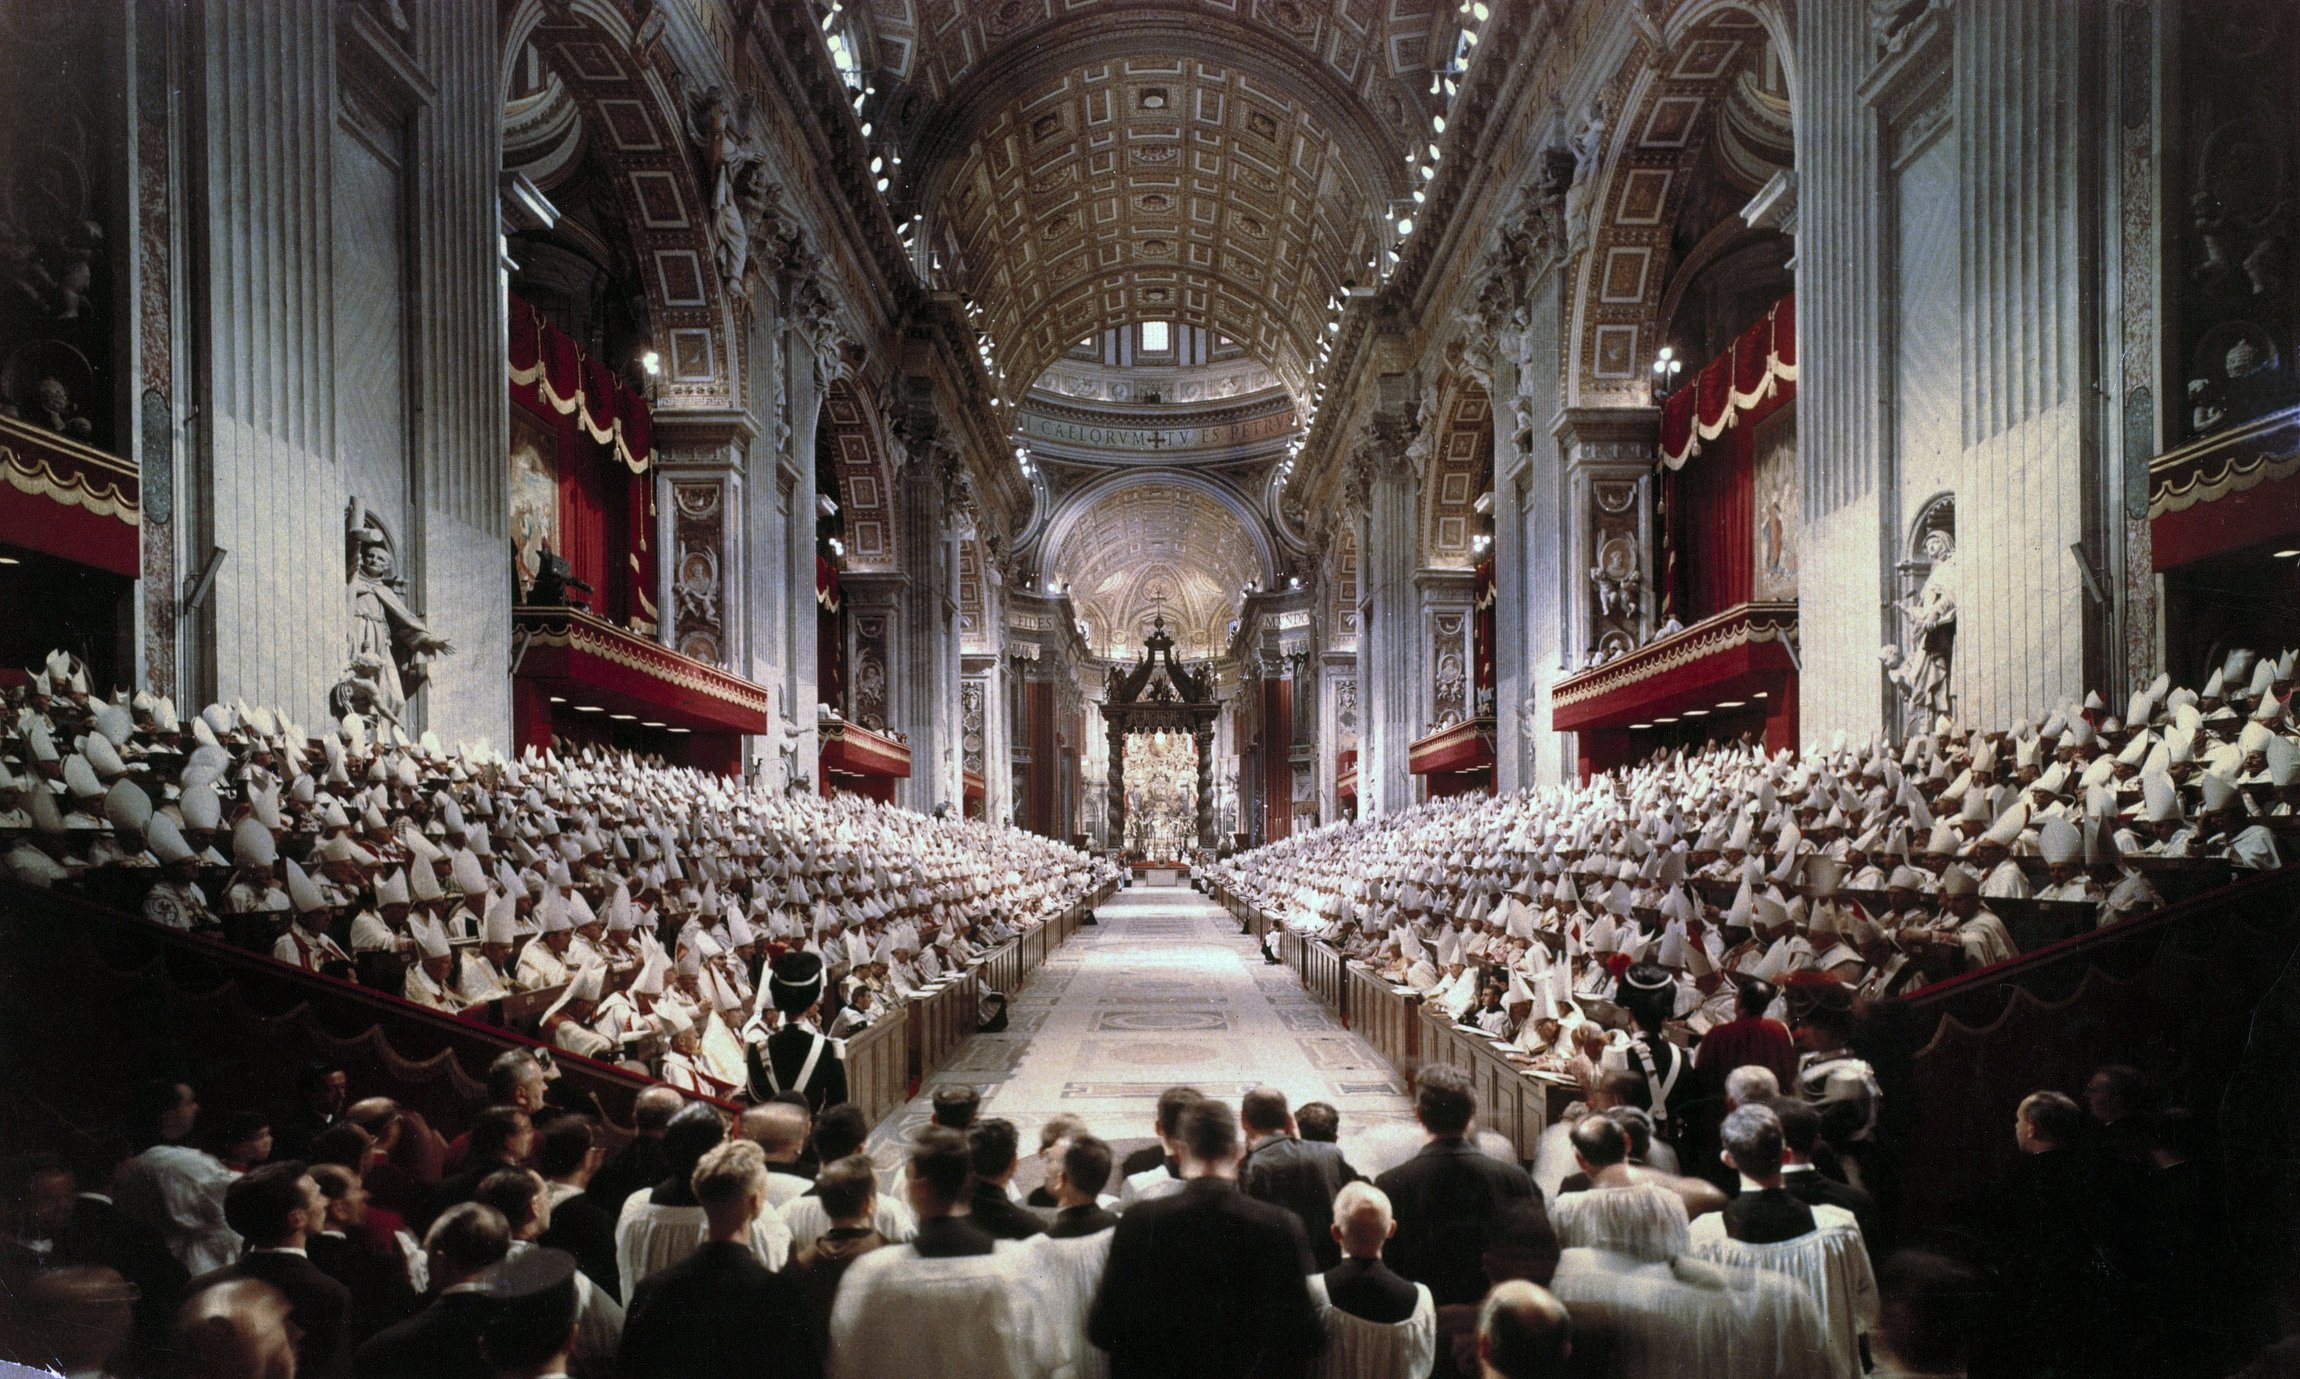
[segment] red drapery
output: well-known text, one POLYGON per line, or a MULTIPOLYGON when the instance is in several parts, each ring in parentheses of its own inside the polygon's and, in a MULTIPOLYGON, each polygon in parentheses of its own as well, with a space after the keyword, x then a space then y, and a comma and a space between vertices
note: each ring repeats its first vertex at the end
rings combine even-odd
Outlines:
POLYGON ((1754 559, 1753 427, 1743 426, 1711 444, 1700 463, 1674 472, 1663 470, 1662 479, 1678 575, 1673 610, 1680 621, 1689 624, 1750 600, 1754 559))
POLYGON ((553 547, 570 563, 576 578, 593 587, 588 606, 605 618, 651 636, 660 616, 653 595, 657 575, 651 410, 645 399, 621 385, 603 363, 584 354, 571 337, 541 321, 527 303, 515 296, 509 304, 510 399, 553 428, 559 493, 558 533, 553 547))
POLYGON ((651 409, 644 398, 623 387, 603 363, 586 355, 571 337, 540 320, 530 305, 513 295, 509 313, 509 365, 514 397, 531 406, 547 406, 554 415, 571 417, 592 441, 610 449, 616 460, 634 473, 645 472, 652 464, 651 409))
POLYGON ((140 575, 140 476, 135 464, 23 421, 0 416, 0 540, 132 578, 140 575))
POLYGON ((1665 613, 1688 625, 1749 601, 1753 597, 1756 535, 1754 439, 1758 423, 1795 397, 1794 298, 1787 296, 1664 404, 1661 433, 1659 503, 1664 546, 1660 592, 1665 613), (1701 463, 1686 463, 1696 453, 1701 463))
POLYGON ((1794 295, 1782 298, 1757 322, 1663 405, 1660 432, 1660 459, 1668 469, 1679 469, 1704 445, 1754 419, 1743 415, 1784 393, 1792 393, 1797 373, 1794 295))

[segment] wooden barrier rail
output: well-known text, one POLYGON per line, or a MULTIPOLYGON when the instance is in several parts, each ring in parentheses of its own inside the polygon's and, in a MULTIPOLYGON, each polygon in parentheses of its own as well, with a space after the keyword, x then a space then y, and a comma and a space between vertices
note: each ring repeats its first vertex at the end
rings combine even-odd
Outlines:
POLYGON ((1305 945, 1304 962, 1304 985, 1343 1020, 1344 1025, 1348 1023, 1347 985, 1345 976, 1347 964, 1338 951, 1321 941, 1313 940, 1305 945))
POLYGON ((1419 1066, 1423 1056, 1420 1037, 1422 1023, 1420 994, 1398 989, 1377 973, 1355 964, 1348 968, 1350 987, 1348 1004, 1355 1017, 1352 1027, 1402 1076, 1419 1066))
POLYGON ((1510 1061, 1500 1044, 1482 1032, 1425 1014, 1418 1020, 1422 1067, 1440 1063, 1457 1068, 1469 1076, 1479 1103, 1479 1124, 1509 1139, 1521 1160, 1532 1159, 1544 1128, 1564 1112, 1565 1107, 1580 1096, 1579 1086, 1547 1074, 1534 1073, 1510 1061))
POLYGON ((1394 986, 1377 972, 1345 960, 1337 949, 1294 931, 1221 889, 1223 904, 1253 914, 1250 931, 1278 928, 1280 958, 1342 1023, 1360 1035, 1403 1081, 1415 1068, 1437 1062, 1458 1068, 1470 1077, 1480 1102, 1480 1123, 1509 1139, 1521 1159, 1531 1160, 1544 1128, 1580 1093, 1578 1088, 1544 1074, 1536 1074, 1510 1061, 1496 1042, 1474 1029, 1453 1025, 1425 1010, 1421 995, 1394 986))
MULTIPOLYGON (((928 994, 902 1004, 898 1016, 884 1016, 860 1037, 875 1035, 880 1025, 903 1025, 901 1036, 888 1038, 889 1049, 901 1051, 899 1060, 890 1052, 875 1055, 901 1067, 904 1078, 901 1092, 883 1107, 863 1106, 874 1122, 897 1107, 937 1072, 946 1067, 957 1050, 979 1028, 983 990, 997 991, 1011 999, 1054 951, 1081 927, 1094 908, 1107 899, 1114 887, 1105 886, 1074 906, 990 951, 975 967, 948 980, 928 994)), ((864 1099, 855 1089, 854 1041, 849 1042, 850 1097, 861 1105, 864 1099)))
POLYGON ((908 1050, 909 1012, 902 1003, 888 1003, 868 1027, 843 1042, 850 1099, 873 1125, 907 1101, 909 1083, 908 1050))

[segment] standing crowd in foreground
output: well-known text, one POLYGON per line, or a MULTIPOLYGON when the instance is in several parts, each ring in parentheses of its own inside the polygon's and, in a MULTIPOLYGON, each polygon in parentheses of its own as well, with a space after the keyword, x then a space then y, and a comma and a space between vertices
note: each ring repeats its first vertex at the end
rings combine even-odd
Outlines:
MULTIPOLYGON (((490 1103, 453 1143, 386 1098, 353 1098, 340 1069, 307 1068, 291 1115, 206 1119, 191 1087, 154 1083, 135 1102, 135 1152, 110 1164, 21 1155, 0 1176, 8 1357, 75 1375, 492 1379, 814 1375, 1151 1376, 1808 1376, 2230 1372, 2171 1360, 2185 1341, 2145 1280, 2110 1317, 2097 1268, 2120 1183, 2201 1210, 2209 1194, 2176 1157, 2189 1123, 2180 1113, 2144 1114, 2146 1091, 2126 1069, 2106 1069, 2086 1090, 2090 1113, 2057 1092, 2030 1097, 2018 1118, 2024 1170, 2002 1188, 2000 1230, 1980 1253, 1886 1252, 1875 1207, 1822 1133, 1822 1113, 1756 1062, 1733 1069, 1716 1173, 1679 1159, 1644 1112, 1600 1091, 1526 1169, 1477 1131, 1475 1092, 1454 1068, 1421 1070, 1414 1127, 1377 1127, 1342 1154, 1332 1108, 1257 1087, 1235 1106, 1177 1087, 1159 1099, 1155 1144, 1123 1160, 1078 1122, 1058 1117, 1039 1132, 1040 1188, 1015 1188, 1023 1147, 1011 1122, 981 1117, 971 1089, 946 1087, 889 1176, 864 1153, 869 1128, 851 1105, 812 1111, 796 1093, 727 1117, 664 1086, 641 1094, 633 1136, 609 1153, 598 1122, 524 1052, 490 1070, 490 1103)), ((2185 1268, 2216 1268, 2200 1225, 2177 1242, 2185 1268)))

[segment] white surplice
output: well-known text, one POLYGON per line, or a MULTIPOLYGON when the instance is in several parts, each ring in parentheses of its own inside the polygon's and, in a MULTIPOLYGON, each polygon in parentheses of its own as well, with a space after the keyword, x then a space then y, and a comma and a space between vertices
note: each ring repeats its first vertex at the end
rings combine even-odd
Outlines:
POLYGON ((1430 1372, 1436 1353, 1436 1319, 1434 1299, 1427 1286, 1416 1282, 1417 1303, 1413 1314, 1403 1322, 1383 1324, 1361 1318, 1332 1306, 1322 1274, 1309 1276, 1308 1287, 1326 1339, 1315 1372, 1319 1379, 1418 1379, 1430 1372))
MULTIPOLYGON (((629 1298, 644 1279, 690 1257, 708 1237, 708 1219, 701 1206, 663 1206, 651 1202, 652 1187, 635 1190, 626 1200, 618 1216, 615 1235, 622 1297, 629 1298)), ((750 1242, 754 1255, 770 1270, 781 1271, 791 1252, 791 1234, 778 1214, 765 1210, 752 1223, 750 1242)))
POLYGON ((1045 1379, 1055 1373, 1064 1349, 1029 1269, 1038 1257, 1021 1242, 998 1241, 992 1254, 931 1258, 919 1256, 914 1245, 892 1245, 866 1253, 850 1265, 839 1286, 831 1320, 828 1379, 910 1379, 914 1376, 965 1375, 972 1379, 1045 1379))
POLYGON ((1092 1344, 1087 1335, 1088 1316, 1108 1258, 1115 1230, 1106 1229, 1089 1235, 1059 1239, 1043 1234, 1023 1242, 1025 1256, 1021 1268, 1038 1286, 1047 1329, 1061 1348, 1050 1371, 1061 1379, 1105 1379, 1109 1372, 1109 1355, 1092 1344))

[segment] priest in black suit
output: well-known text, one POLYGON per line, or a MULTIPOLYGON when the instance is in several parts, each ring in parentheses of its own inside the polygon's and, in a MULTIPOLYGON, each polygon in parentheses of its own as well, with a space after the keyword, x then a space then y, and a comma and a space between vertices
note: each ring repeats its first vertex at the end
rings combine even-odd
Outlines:
POLYGON ((1094 1136, 1082 1134, 1062 1142, 1060 1155, 1049 1166, 1047 1187, 1056 1209, 1044 1232, 1052 1239, 1081 1238, 1114 1228, 1119 1218, 1102 1207, 1098 1199, 1112 1172, 1112 1154, 1108 1144, 1094 1136))
POLYGON ((378 1332, 356 1351, 351 1371, 359 1379, 493 1379, 495 1372, 479 1343, 491 1308, 482 1280, 507 1254, 512 1234, 507 1222, 495 1208, 465 1202, 444 1212, 426 1234, 425 1245, 432 1301, 412 1318, 378 1332))
POLYGON ((123 1213, 103 1191, 78 1191, 82 1181, 108 1187, 107 1165, 93 1165, 85 1178, 54 1153, 32 1152, 0 1163, 0 1269, 24 1273, 67 1267, 111 1267, 137 1287, 136 1324, 141 1337, 148 1342, 162 1340, 173 1323, 189 1277, 158 1232, 142 1221, 123 1213))
POLYGON ((1249 1196, 1287 1209, 1300 1220, 1319 1269, 1331 1269, 1341 1261, 1342 1252, 1333 1235, 1335 1197, 1344 1186, 1358 1178, 1336 1145, 1310 1142, 1299 1139, 1284 1093, 1270 1087, 1249 1089, 1241 1101, 1240 1119, 1249 1142, 1240 1172, 1240 1185, 1249 1196))
POLYGON ((809 1352, 798 1324, 801 1300, 796 1282, 761 1265, 749 1244, 752 1224, 765 1207, 768 1173, 758 1144, 738 1138, 705 1153, 690 1181, 708 1222, 708 1239, 689 1257, 646 1278, 634 1291, 624 1322, 619 1372, 628 1379, 712 1379, 801 1373, 809 1352))
POLYGON ((626 1199, 636 1192, 652 1189, 672 1171, 663 1144, 664 1135, 672 1117, 686 1104, 683 1096, 669 1085, 650 1086, 636 1097, 633 1108, 634 1136, 605 1160, 586 1186, 585 1196, 601 1208, 612 1221, 619 1216, 626 1199))
POLYGON ((1782 1189, 1809 1206, 1824 1205, 1839 1207, 1851 1212, 1862 1233, 1864 1244, 1873 1264, 1891 1252, 1879 1236, 1880 1224, 1874 1198, 1866 1190, 1846 1184, 1821 1172, 1812 1161, 1821 1133, 1822 1119, 1818 1110, 1800 1099, 1787 1097, 1773 1106, 1782 1128, 1784 1151, 1782 1171, 1782 1189))
POLYGON ((345 1337, 351 1297, 348 1289, 310 1261, 306 1252, 307 1238, 321 1228, 326 1218, 326 1199, 303 1163, 294 1160, 257 1165, 228 1187, 223 1208, 226 1222, 247 1244, 240 1261, 193 1280, 193 1290, 235 1279, 252 1279, 273 1285, 290 1301, 292 1325, 301 1333, 296 1347, 299 1373, 317 1375, 332 1374, 345 1337))
POLYGON ((1012 1122, 997 1117, 979 1121, 968 1131, 973 1177, 969 1192, 969 1214, 974 1225, 997 1239, 1021 1240, 1044 1233, 1045 1221, 1038 1214, 1014 1201, 1008 1189, 1018 1165, 1018 1134, 1012 1122))
POLYGON ((1740 1192, 1723 1207, 1723 1221, 1730 1238, 1751 1244, 1770 1244, 1795 1239, 1815 1230, 1815 1220, 1810 1206, 1782 1188, 1782 1126, 1771 1106, 1752 1105, 1737 1108, 1721 1126, 1722 1161, 1740 1176, 1740 1192))
POLYGON ((1138 1202, 1122 1215, 1113 1234, 1110 1257, 1088 1317, 1088 1339, 1109 1354, 1113 1379, 1161 1379, 1178 1374, 1218 1379, 1300 1375, 1320 1349, 1322 1334, 1306 1280, 1311 1261, 1300 1224, 1289 1212, 1243 1195, 1236 1183, 1241 1148, 1235 1115, 1225 1103, 1202 1099, 1182 1115, 1178 1139, 1184 1186, 1171 1194, 1138 1202))
POLYGON ((1440 1064, 1420 1070, 1415 1113, 1428 1138, 1420 1154, 1375 1180, 1393 1204, 1397 1227, 1383 1258, 1397 1274, 1430 1287, 1438 1306, 1478 1303, 1488 1290, 1483 1256, 1510 1210, 1523 1204, 1542 1211, 1540 1193, 1523 1169, 1483 1154, 1470 1137, 1477 1103, 1466 1073, 1440 1064))
POLYGON ((595 1286, 621 1301, 619 1266, 616 1251, 615 1230, 619 1207, 612 1213, 586 1191, 601 1160, 590 1120, 580 1116, 566 1116, 554 1122, 538 1136, 534 1168, 545 1178, 551 1203, 550 1224, 536 1242, 543 1247, 563 1250, 576 1258, 579 1268, 595 1286))

